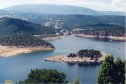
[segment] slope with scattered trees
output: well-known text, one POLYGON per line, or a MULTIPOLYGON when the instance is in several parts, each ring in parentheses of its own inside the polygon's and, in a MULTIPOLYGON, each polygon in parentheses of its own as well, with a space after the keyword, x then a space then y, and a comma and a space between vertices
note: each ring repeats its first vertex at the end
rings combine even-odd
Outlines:
POLYGON ((104 36, 124 36, 125 34, 125 27, 117 25, 111 24, 100 24, 102 23, 93 25, 82 26, 84 27, 79 30, 75 31, 72 31, 77 34, 81 34, 90 35, 95 35, 99 36, 97 35, 104 36))

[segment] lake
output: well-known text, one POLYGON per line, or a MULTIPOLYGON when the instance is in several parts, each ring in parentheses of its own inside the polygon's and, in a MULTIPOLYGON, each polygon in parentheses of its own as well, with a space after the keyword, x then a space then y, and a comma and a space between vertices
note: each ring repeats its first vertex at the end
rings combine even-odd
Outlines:
POLYGON ((26 54, 22 54, 10 57, 5 58, 1 58, 0 61, 0 83, 4 83, 6 79, 7 80, 11 80, 15 83, 16 82, 18 82, 27 78, 27 76, 31 69, 42 68, 55 69, 59 71, 61 71, 67 74, 67 79, 73 82, 73 80, 79 78, 79 81, 80 79, 81 83, 92 84, 96 83, 96 80, 98 72, 100 66, 99 65, 95 66, 87 66, 75 64, 70 64, 63 62, 50 62, 44 61, 44 58, 51 56, 68 54, 74 52, 75 54, 78 50, 83 49, 94 49, 103 51, 107 53, 112 54, 116 57, 120 57, 121 59, 125 59, 125 44, 126 42, 111 42, 96 40, 91 39, 87 38, 81 38, 75 37, 71 35, 71 36, 64 37, 61 39, 53 40, 55 41, 50 41, 56 48, 56 50, 55 51, 45 52, 40 51, 38 52, 30 53, 26 54))

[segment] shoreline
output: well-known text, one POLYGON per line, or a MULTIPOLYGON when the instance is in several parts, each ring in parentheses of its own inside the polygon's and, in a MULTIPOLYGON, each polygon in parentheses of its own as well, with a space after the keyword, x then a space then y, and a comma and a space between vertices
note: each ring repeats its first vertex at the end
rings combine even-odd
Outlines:
POLYGON ((39 51, 51 51, 56 49, 54 48, 46 47, 42 46, 34 47, 23 47, 23 48, 15 46, 1 46, 0 44, 0 57, 8 57, 20 54, 29 53, 39 51))
MULTIPOLYGON (((124 36, 120 37, 116 36, 107 36, 108 39, 113 40, 126 41, 126 37, 124 36)), ((98 37, 95 35, 91 35, 79 34, 74 34, 74 36, 82 38, 96 38, 98 37)), ((99 36, 98 38, 105 39, 107 37, 105 36, 99 36)))
POLYGON ((64 36, 56 36, 54 37, 46 37, 42 38, 42 39, 47 41, 60 39, 64 36))
POLYGON ((47 41, 60 39, 64 36, 62 35, 54 35, 50 36, 52 35, 48 36, 36 35, 34 35, 34 36, 47 41))
POLYGON ((56 62, 61 62, 74 63, 99 63, 105 59, 106 55, 104 52, 101 52, 102 57, 98 58, 98 60, 96 61, 93 59, 92 59, 85 57, 81 58, 77 56, 78 57, 69 57, 65 55, 52 56, 44 59, 45 61, 56 62))

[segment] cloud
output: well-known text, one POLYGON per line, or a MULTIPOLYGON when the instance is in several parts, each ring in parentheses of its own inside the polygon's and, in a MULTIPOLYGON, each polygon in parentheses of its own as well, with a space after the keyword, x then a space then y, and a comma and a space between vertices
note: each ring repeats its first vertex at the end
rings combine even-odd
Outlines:
POLYGON ((111 6, 114 11, 121 11, 126 12, 126 0, 112 0, 112 2, 111 6))

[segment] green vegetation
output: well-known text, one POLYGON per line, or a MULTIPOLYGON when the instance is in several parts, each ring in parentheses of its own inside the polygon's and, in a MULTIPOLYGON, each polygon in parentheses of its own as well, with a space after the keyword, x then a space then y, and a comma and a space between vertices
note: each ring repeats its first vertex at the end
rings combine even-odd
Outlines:
POLYGON ((30 72, 27 79, 23 81, 19 82, 22 83, 24 84, 25 83, 56 83, 61 84, 65 83, 66 77, 66 75, 62 72, 58 72, 57 70, 45 69, 38 69, 34 70, 30 70, 32 71, 30 72))
POLYGON ((98 24, 94 25, 85 26, 85 28, 80 29, 82 30, 74 31, 74 33, 78 33, 81 34, 79 33, 89 35, 93 35, 100 36, 98 35, 105 36, 124 36, 125 34, 125 27, 119 26, 119 25, 105 24, 98 24))
POLYGON ((94 58, 101 57, 101 52, 98 50, 92 50, 94 49, 90 50, 86 49, 85 50, 81 50, 77 52, 78 56, 83 57, 91 57, 93 59, 94 58))
MULTIPOLYGON (((44 83, 53 84, 71 84, 70 81, 66 80, 66 74, 62 72, 58 72, 57 70, 49 69, 34 69, 36 70, 31 70, 29 74, 28 73, 28 78, 23 81, 20 81, 19 84, 26 84, 30 83, 34 84, 38 83, 42 83, 46 84, 44 83)), ((79 79, 75 79, 73 83, 74 84, 80 84, 80 80, 79 79)))
POLYGON ((124 84, 125 80, 125 62, 121 61, 120 57, 119 59, 118 57, 114 62, 114 60, 113 56, 109 55, 108 55, 103 62, 99 71, 97 82, 99 84, 124 84))
POLYGON ((51 26, 55 26, 53 25, 58 21, 59 24, 62 24, 62 28, 70 29, 77 28, 86 28, 86 25, 93 25, 101 23, 104 24, 115 24, 120 25, 124 27, 125 27, 125 16, 111 15, 96 16, 90 15, 57 15, 51 14, 53 15, 47 15, 35 14, 29 13, 31 14, 21 14, 17 16, 22 17, 29 19, 28 20, 28 21, 39 24, 44 24, 46 22, 51 22, 51 26))
POLYGON ((77 54, 71 53, 67 56, 70 57, 74 57, 78 56, 81 57, 85 57, 93 59, 96 59, 101 57, 101 52, 98 50, 92 50, 94 49, 90 50, 86 49, 82 49, 78 51, 77 54))
POLYGON ((76 33, 80 33, 92 35, 105 35, 120 36, 124 36, 125 34, 125 16, 100 16, 82 15, 36 15, 32 14, 30 15, 20 15, 18 16, 23 17, 28 19, 28 21, 21 20, 20 19, 8 18, 9 17, 0 18, 0 34, 1 36, 17 34, 26 34, 38 35, 49 34, 54 34, 59 31, 57 30, 59 29, 54 29, 58 19, 58 27, 70 30, 77 29, 81 29, 83 30, 75 31, 73 32, 76 33), (46 26, 42 26, 40 25, 45 25, 48 21, 49 23, 48 27, 46 26), (49 19, 51 18, 52 20, 49 19), (30 21, 31 22, 27 22, 29 21, 30 21), (32 22, 34 23, 31 23, 32 22))
POLYGON ((50 43, 40 39, 36 37, 34 37, 30 35, 13 35, 15 36, 1 37, 0 38, 0 45, 7 46, 12 46, 25 47, 31 47, 42 46, 54 48, 54 46, 50 43))
POLYGON ((0 36, 8 36, 16 34, 28 34, 32 35, 41 34, 55 34, 55 30, 53 28, 42 26, 38 24, 32 23, 24 20, 11 18, 5 17, 1 18, 0 19, 0 36))

